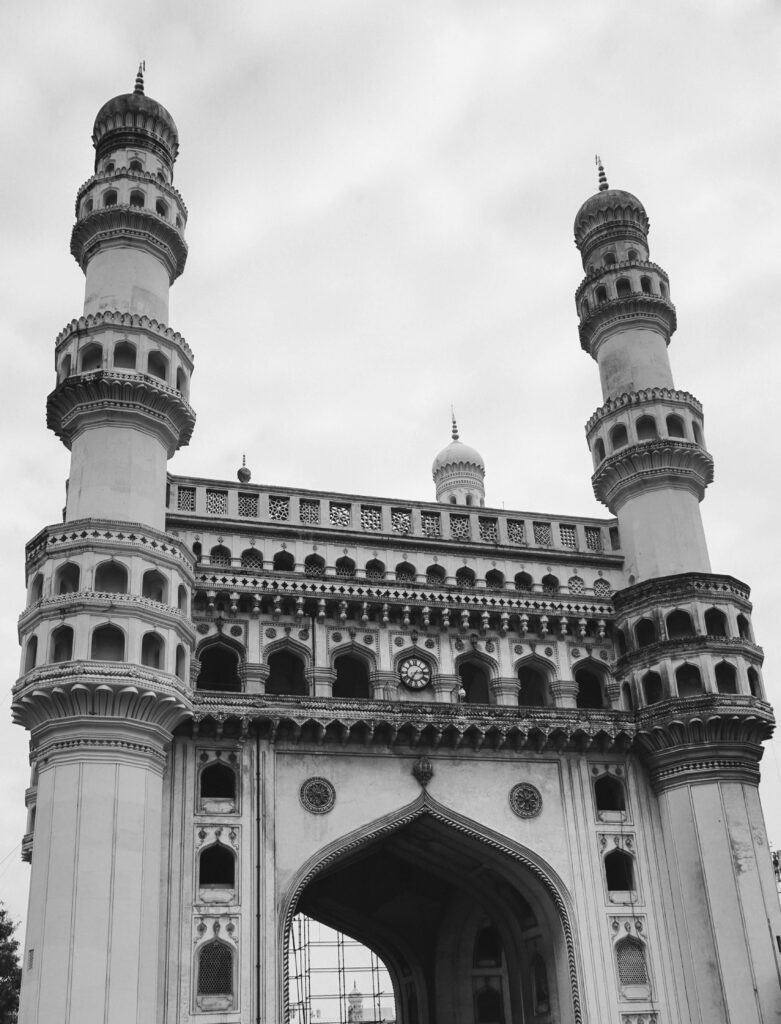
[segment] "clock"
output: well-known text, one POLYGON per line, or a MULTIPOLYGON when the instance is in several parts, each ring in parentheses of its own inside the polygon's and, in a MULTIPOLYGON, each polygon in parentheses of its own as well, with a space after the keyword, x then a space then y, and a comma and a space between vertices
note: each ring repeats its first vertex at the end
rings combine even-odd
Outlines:
POLYGON ((399 674, 402 683, 410 689, 415 690, 419 690, 425 688, 429 683, 431 679, 431 670, 429 664, 419 657, 413 656, 405 659, 399 664, 399 674))

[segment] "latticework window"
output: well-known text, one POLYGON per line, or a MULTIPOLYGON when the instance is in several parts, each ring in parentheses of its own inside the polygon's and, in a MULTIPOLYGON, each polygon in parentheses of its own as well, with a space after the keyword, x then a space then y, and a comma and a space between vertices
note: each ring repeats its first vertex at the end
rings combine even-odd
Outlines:
POLYGON ((241 564, 243 568, 249 569, 255 571, 262 570, 263 564, 262 552, 255 549, 248 549, 241 555, 241 564))
POLYGON ((391 514, 391 520, 392 530, 394 533, 407 534, 411 532, 411 514, 409 510, 399 509, 392 509, 391 514))
POLYGON ((508 520, 507 525, 508 538, 511 543, 525 543, 525 525, 524 521, 516 520, 508 520))
POLYGON ((338 559, 336 563, 335 569, 337 577, 342 578, 351 578, 355 577, 355 564, 348 558, 338 559))
POLYGON ((228 496, 227 491, 220 491, 207 489, 206 494, 206 513, 227 515, 227 508, 228 496))
POLYGON ((648 977, 644 946, 640 941, 628 935, 616 944, 616 956, 620 985, 625 986, 648 986, 648 977))
POLYGON ((331 503, 330 508, 330 521, 331 525, 345 527, 349 526, 351 521, 351 510, 349 505, 338 503, 331 503))
POLYGON ((433 513, 421 512, 421 521, 422 531, 425 537, 441 537, 441 522, 439 513, 433 513))
POLYGON ((612 592, 611 587, 608 581, 600 578, 600 579, 595 580, 593 589, 595 597, 606 598, 610 598, 612 592))
POLYGON ((494 543, 498 543, 498 525, 497 520, 492 518, 480 517, 479 522, 480 539, 485 542, 494 543))
POLYGON ((585 527, 585 533, 586 545, 589 550, 596 551, 603 551, 602 536, 602 530, 598 527, 585 527))
POLYGON ((272 521, 287 521, 289 518, 289 497, 269 496, 269 516, 272 521))
POLYGON ((258 495, 249 493, 239 493, 238 498, 238 514, 242 517, 250 517, 254 518, 258 517, 259 510, 258 495))
POLYGON ((320 577, 324 576, 325 570, 325 564, 321 559, 311 558, 306 558, 304 569, 306 577, 320 577))
POLYGON ((226 944, 215 939, 203 946, 200 953, 198 965, 198 995, 231 995, 233 991, 233 950, 226 944))
POLYGON ((551 547, 553 542, 551 525, 549 523, 535 522, 533 525, 534 539, 535 545, 541 547, 551 547))
POLYGON ((300 522, 309 525, 319 525, 320 521, 320 502, 316 500, 306 499, 300 499, 300 504, 299 508, 300 516, 300 522))
POLYGON ((470 523, 469 516, 457 514, 450 514, 450 530, 452 539, 467 540, 470 538, 470 523))
POLYGON ((368 506, 361 506, 361 525, 363 530, 370 531, 380 531, 382 528, 382 516, 380 507, 368 506))
POLYGON ((231 553, 228 548, 221 545, 212 548, 210 554, 210 564, 213 566, 230 566, 231 562, 231 553))
POLYGON ((194 487, 186 487, 180 486, 178 489, 178 510, 191 512, 195 512, 196 490, 194 487))
POLYGON ((561 543, 563 547, 572 548, 577 548, 577 543, 576 528, 572 525, 564 524, 560 524, 560 533, 561 543))
POLYGON ((578 576, 573 576, 568 581, 568 589, 571 594, 582 594, 585 590, 585 584, 583 579, 578 576))

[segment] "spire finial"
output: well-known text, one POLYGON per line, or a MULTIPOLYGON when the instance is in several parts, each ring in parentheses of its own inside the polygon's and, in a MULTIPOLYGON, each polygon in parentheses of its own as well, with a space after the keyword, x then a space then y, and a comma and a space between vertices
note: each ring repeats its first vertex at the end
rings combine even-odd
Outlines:
POLYGON ((144 82, 145 62, 143 59, 139 64, 135 82, 134 94, 140 95, 144 95, 144 82))
POLYGON ((595 155, 595 159, 598 169, 598 173, 599 191, 604 191, 609 189, 609 185, 606 176, 603 164, 599 155, 595 155))
POLYGON ((459 438, 459 434, 458 430, 453 406, 451 406, 452 432, 452 440, 457 441, 459 438))

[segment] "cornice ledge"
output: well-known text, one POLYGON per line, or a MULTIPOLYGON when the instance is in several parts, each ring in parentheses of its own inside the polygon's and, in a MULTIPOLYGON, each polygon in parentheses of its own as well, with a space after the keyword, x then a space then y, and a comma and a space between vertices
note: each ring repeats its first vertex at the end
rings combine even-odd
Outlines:
POLYGON ((189 547, 179 538, 141 523, 104 519, 79 519, 44 527, 26 545, 26 563, 29 571, 30 563, 35 561, 51 547, 58 545, 101 543, 139 545, 183 561, 190 576, 195 565, 195 559, 189 547))
POLYGON ((675 307, 669 299, 636 291, 628 296, 612 298, 591 309, 579 323, 579 334, 582 348, 593 356, 592 347, 595 338, 606 328, 629 321, 639 323, 644 320, 653 326, 660 326, 667 335, 667 342, 677 327, 677 316, 675 307))
POLYGON ((602 461, 591 478, 595 496, 611 510, 616 499, 624 490, 631 491, 645 487, 649 479, 673 477, 677 483, 687 486, 701 499, 707 486, 712 482, 714 475, 713 457, 696 443, 677 439, 659 439, 651 441, 642 441, 627 446, 602 461))
POLYGON ((696 572, 688 572, 650 578, 613 592, 613 601, 617 614, 626 615, 650 602, 657 603, 666 599, 677 601, 684 597, 735 598, 749 603, 750 589, 747 584, 730 575, 696 572))

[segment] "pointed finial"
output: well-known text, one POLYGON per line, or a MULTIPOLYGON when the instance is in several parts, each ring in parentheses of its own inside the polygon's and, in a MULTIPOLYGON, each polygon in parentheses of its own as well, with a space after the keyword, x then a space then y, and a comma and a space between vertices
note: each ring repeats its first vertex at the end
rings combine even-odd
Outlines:
POLYGON ((457 441, 459 438, 459 434, 458 430, 455 416, 453 406, 451 406, 452 432, 452 440, 457 441))
POLYGON ((237 473, 238 480, 242 483, 248 483, 251 478, 251 472, 246 465, 246 454, 243 454, 242 459, 242 464, 237 473))
POLYGON ((144 83, 145 61, 142 60, 139 64, 135 82, 134 94, 140 95, 144 95, 144 83))
POLYGON ((599 155, 595 155, 595 159, 598 169, 598 173, 599 191, 604 191, 609 189, 609 187, 605 172, 601 159, 599 155))

